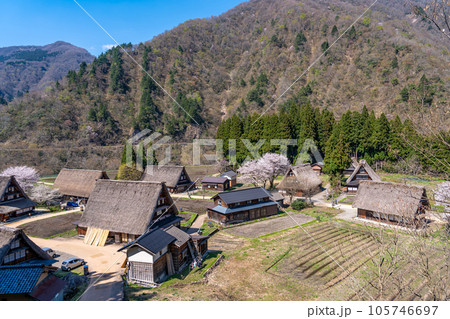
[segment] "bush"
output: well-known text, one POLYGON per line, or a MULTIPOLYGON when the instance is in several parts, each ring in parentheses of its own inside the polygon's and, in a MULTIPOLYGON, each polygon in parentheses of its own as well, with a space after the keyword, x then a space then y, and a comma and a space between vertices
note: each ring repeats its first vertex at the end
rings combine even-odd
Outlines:
POLYGON ((291 207, 295 210, 301 210, 306 208, 307 206, 306 202, 302 200, 295 200, 291 205, 291 207))

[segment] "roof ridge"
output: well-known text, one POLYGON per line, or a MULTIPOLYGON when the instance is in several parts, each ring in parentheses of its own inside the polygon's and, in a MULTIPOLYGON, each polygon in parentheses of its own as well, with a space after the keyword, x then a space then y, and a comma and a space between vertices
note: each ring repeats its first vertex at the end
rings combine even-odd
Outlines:
POLYGON ((263 189, 263 187, 257 186, 258 187, 253 187, 249 188, 241 189, 230 191, 220 192, 215 195, 219 195, 222 194, 226 193, 224 194, 234 193, 242 191, 247 191, 253 189, 263 189))

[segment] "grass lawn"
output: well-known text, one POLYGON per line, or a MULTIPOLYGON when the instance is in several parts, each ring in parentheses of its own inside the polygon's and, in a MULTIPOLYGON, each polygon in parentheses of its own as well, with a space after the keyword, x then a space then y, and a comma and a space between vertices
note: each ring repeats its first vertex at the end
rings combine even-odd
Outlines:
POLYGON ((354 196, 348 196, 350 197, 346 197, 339 201, 339 203, 346 204, 352 204, 355 198, 354 196))
POLYGON ((205 221, 201 227, 200 228, 201 231, 203 236, 208 236, 217 229, 219 228, 219 226, 213 222, 209 220, 205 220, 205 221))
POLYGON ((190 228, 198 216, 199 215, 195 213, 185 212, 180 212, 180 215, 190 215, 191 217, 187 220, 183 221, 181 224, 182 227, 190 228))
POLYGON ((320 222, 328 221, 334 218, 338 214, 343 212, 342 210, 334 209, 336 208, 324 207, 310 207, 312 208, 307 208, 300 211, 297 211, 290 208, 288 212, 299 213, 304 214, 315 218, 320 217, 320 222))

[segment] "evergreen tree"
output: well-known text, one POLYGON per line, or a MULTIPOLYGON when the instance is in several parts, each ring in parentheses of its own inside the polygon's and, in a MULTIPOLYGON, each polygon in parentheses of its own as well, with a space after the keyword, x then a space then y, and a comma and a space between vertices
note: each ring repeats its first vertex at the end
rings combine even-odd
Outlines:
POLYGON ((338 33, 338 29, 336 25, 334 25, 332 29, 331 34, 332 36, 336 36, 338 33))
POLYGON ((295 40, 294 43, 294 48, 297 53, 304 44, 307 40, 305 36, 301 30, 297 35, 295 40))
POLYGON ((349 166, 351 162, 350 154, 349 145, 346 141, 344 132, 338 124, 333 131, 333 133, 328 143, 327 147, 326 156, 324 160, 324 172, 328 174, 335 175, 339 174, 341 171, 349 166))
POLYGON ((110 88, 111 92, 115 93, 122 94, 126 93, 127 88, 124 77, 124 73, 122 63, 123 65, 120 49, 119 47, 115 47, 112 51, 112 62, 110 70, 110 88))

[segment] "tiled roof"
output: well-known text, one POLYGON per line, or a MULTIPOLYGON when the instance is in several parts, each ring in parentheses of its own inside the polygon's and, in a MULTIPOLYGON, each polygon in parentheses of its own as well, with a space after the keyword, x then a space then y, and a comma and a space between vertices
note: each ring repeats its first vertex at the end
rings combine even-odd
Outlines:
POLYGON ((216 206, 210 209, 217 212, 221 214, 229 214, 238 212, 243 211, 254 209, 271 206, 277 206, 277 203, 273 201, 268 201, 266 202, 248 205, 232 208, 228 208, 221 206, 216 206))
POLYGON ((204 183, 214 183, 221 184, 225 183, 228 179, 225 177, 220 177, 206 176, 208 177, 203 178, 201 182, 204 183))
POLYGON ((226 176, 232 178, 237 176, 237 173, 231 170, 230 171, 224 172, 221 176, 225 177, 226 176))
POLYGON ((13 266, 0 266, 0 295, 5 294, 27 294, 32 292, 37 282, 43 271, 44 265, 15 265, 13 266))
POLYGON ((178 239, 163 230, 159 228, 152 230, 145 234, 139 237, 139 238, 123 247, 119 251, 135 245, 138 245, 154 254, 158 253, 160 251, 165 247, 178 239))
POLYGON ((234 191, 227 192, 223 192, 219 193, 212 198, 214 199, 219 197, 227 204, 229 204, 254 200, 261 198, 270 197, 270 194, 266 190, 261 187, 256 187, 254 188, 242 189, 234 191))
POLYGON ((167 233, 176 238, 175 245, 179 247, 186 243, 187 242, 191 239, 191 236, 185 232, 178 228, 172 225, 164 230, 167 233))

